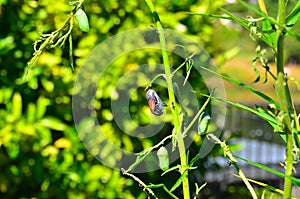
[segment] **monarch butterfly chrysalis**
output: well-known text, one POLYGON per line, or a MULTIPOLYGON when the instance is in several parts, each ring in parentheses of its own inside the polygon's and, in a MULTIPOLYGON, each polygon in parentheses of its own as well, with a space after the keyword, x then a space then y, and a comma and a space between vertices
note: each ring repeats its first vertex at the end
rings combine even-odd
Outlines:
POLYGON ((146 94, 146 98, 148 102, 148 104, 152 113, 155 115, 159 116, 163 114, 163 111, 164 105, 162 101, 158 95, 157 94, 155 90, 151 89, 149 89, 146 94))
POLYGON ((163 146, 157 151, 158 160, 159 158, 159 165, 162 170, 165 171, 169 169, 169 160, 168 153, 167 149, 163 146))
POLYGON ((198 123, 198 132, 200 135, 204 135, 207 132, 208 128, 208 127, 210 123, 211 118, 209 114, 205 112, 202 112, 199 118, 198 123))
POLYGON ((89 30, 89 23, 88 18, 86 14, 83 9, 79 8, 75 14, 76 19, 78 23, 79 27, 82 31, 88 32, 89 30))

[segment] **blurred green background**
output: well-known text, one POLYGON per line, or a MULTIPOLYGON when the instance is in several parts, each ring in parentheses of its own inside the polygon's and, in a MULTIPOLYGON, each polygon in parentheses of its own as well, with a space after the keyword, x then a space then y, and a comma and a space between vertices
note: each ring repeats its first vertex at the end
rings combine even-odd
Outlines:
MULTIPOLYGON (((53 1, 47 0, 36 1, 32 0, 0 0, 0 170, 0 198, 127 198, 147 198, 136 182, 121 175, 119 171, 108 168, 95 159, 85 148, 79 138, 73 122, 71 101, 74 83, 78 70, 93 48, 102 41, 120 32, 139 27, 151 27, 153 20, 150 12, 145 2, 136 0, 124 0, 120 1, 110 0, 105 1, 87 0, 84 4, 84 8, 88 16, 90 24, 90 29, 87 33, 80 30, 76 23, 72 32, 75 70, 70 67, 69 52, 69 46, 47 50, 42 54, 31 70, 25 82, 23 78, 26 65, 34 53, 33 44, 39 38, 41 33, 49 33, 61 27, 68 15, 74 9, 64 0, 53 1)), ((247 12, 242 7, 235 5, 228 5, 222 0, 169 0, 154 2, 164 26, 181 32, 192 38, 205 48, 214 59, 222 71, 231 74, 230 67, 224 68, 223 63, 237 55, 243 60, 251 61, 252 57, 246 52, 254 52, 255 46, 250 39, 244 39, 248 35, 236 26, 228 27, 215 19, 188 14, 187 12, 200 13, 219 13, 218 8, 222 6, 228 6, 237 12, 247 12)), ((158 142, 162 137, 141 140, 122 135, 113 124, 108 104, 113 96, 114 86, 103 86, 99 85, 100 93, 97 97, 99 105, 98 114, 100 123, 109 131, 110 138, 129 151, 139 151, 158 142)), ((142 63, 160 63, 160 54, 139 53, 125 60, 117 60, 124 66, 108 72, 111 82, 116 82, 123 72, 142 63)), ((180 175, 161 178, 159 173, 152 172, 138 176, 142 179, 149 180, 153 183, 159 183, 164 182, 171 186, 180 175)), ((133 106, 140 107, 147 107, 146 101, 140 100, 133 100, 133 106)), ((201 143, 201 138, 191 147, 191 151, 196 153, 201 143)), ((168 123, 163 136, 168 134, 172 129, 168 123)), ((232 72, 240 63, 232 62, 232 72)), ((144 115, 135 116, 146 123, 144 115)), ((299 49, 299 45, 294 45, 290 49, 299 49)), ((201 173, 205 173, 206 166, 202 166, 201 173)), ((217 147, 212 154, 218 154, 217 147)), ((200 91, 203 86, 199 85, 200 91)), ((162 192, 161 198, 165 197, 162 192)), ((290 50, 286 51, 291 54, 290 50)))

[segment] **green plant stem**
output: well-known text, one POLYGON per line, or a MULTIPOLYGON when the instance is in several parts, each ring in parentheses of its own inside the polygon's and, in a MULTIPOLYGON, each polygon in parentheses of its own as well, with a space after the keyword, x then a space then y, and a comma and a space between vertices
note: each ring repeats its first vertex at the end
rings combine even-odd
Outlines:
MULTIPOLYGON (((286 79, 284 73, 284 28, 278 28, 277 33, 277 50, 276 54, 277 56, 276 58, 277 70, 276 91, 278 95, 280 107, 282 112, 284 116, 283 118, 283 122, 285 126, 286 142, 286 159, 285 164, 286 168, 285 168, 284 189, 284 199, 291 198, 292 182, 291 177, 293 173, 293 151, 295 144, 293 128, 292 123, 292 119, 294 116, 293 106, 291 97, 286 79)), ((277 19, 279 24, 284 25, 285 15, 285 0, 279 0, 278 15, 277 19)))
MULTIPOLYGON (((151 0, 145 0, 145 1, 150 9, 154 18, 156 25, 157 30, 159 34, 159 38, 162 50, 162 55, 165 71, 167 85, 169 100, 169 106, 171 110, 172 113, 175 132, 176 139, 178 143, 178 145, 180 156, 180 161, 182 166, 186 166, 187 162, 186 159, 185 146, 183 136, 180 130, 180 126, 179 113, 177 106, 175 106, 175 97, 173 89, 171 70, 166 46, 166 42, 162 25, 157 12, 151 0)), ((188 175, 186 175, 182 182, 184 199, 189 199, 190 197, 189 186, 188 175)))

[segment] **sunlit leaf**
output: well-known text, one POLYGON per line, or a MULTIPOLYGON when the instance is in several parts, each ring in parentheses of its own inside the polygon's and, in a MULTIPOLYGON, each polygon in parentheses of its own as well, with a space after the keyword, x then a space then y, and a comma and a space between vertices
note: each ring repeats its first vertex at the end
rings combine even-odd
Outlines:
POLYGON ((52 139, 51 130, 47 127, 44 126, 40 124, 36 124, 34 125, 38 133, 37 134, 38 137, 40 141, 41 142, 37 143, 35 147, 39 150, 43 148, 51 143, 52 143, 52 139))
POLYGON ((20 118, 22 115, 22 98, 20 94, 21 93, 15 92, 17 93, 14 93, 12 101, 12 114, 15 120, 20 118))
POLYGON ((28 123, 24 120, 20 120, 22 121, 19 121, 15 127, 16 131, 23 134, 23 135, 27 135, 34 136, 36 135, 36 130, 34 125, 30 123, 28 123))
POLYGON ((0 91, 0 103, 6 103, 11 97, 13 93, 13 89, 9 88, 1 88, 0 91))
POLYGON ((51 129, 59 131, 63 131, 67 126, 58 119, 53 117, 47 116, 49 117, 46 117, 40 120, 40 124, 42 124, 42 125, 51 129))
POLYGON ((45 96, 40 96, 37 101, 36 104, 37 108, 36 113, 36 118, 39 119, 40 119, 45 115, 47 107, 51 102, 50 99, 43 97, 45 96))
POLYGON ((54 83, 53 82, 48 80, 44 77, 41 78, 41 83, 45 90, 50 93, 53 92, 54 88, 54 83))
POLYGON ((57 148, 70 148, 72 145, 71 141, 65 138, 60 138, 54 142, 54 146, 57 148))
POLYGON ((29 103, 28 107, 27 108, 27 117, 26 119, 28 123, 33 123, 36 119, 37 114, 36 111, 37 111, 36 107, 34 103, 29 103))

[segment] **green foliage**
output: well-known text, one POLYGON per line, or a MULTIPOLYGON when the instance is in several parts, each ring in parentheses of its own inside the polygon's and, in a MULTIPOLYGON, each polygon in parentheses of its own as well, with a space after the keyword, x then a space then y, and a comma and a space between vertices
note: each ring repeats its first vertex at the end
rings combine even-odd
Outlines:
MULTIPOLYGON (((132 180, 121 177, 118 171, 111 170, 102 165, 91 156, 82 145, 72 121, 71 95, 77 93, 72 87, 79 68, 89 53, 98 43, 119 32, 138 27, 149 27, 153 23, 145 3, 138 3, 134 1, 86 1, 83 6, 89 21, 80 18, 73 22, 72 14, 79 0, 69 3, 65 1, 20 1, 1 1, 0 24, 2 28, 0 34, 0 125, 0 151, 2 174, 0 178, 0 198, 30 197, 45 198, 145 198, 144 193, 135 191, 139 187, 131 182, 132 180), (23 80, 26 64, 28 62, 28 74, 23 80)), ((107 101, 114 98, 115 89, 114 85, 125 71, 142 63, 160 63, 160 57, 158 53, 137 52, 137 55, 122 58, 114 63, 124 67, 112 67, 105 75, 112 81, 110 86, 104 83, 99 82, 99 91, 96 95, 96 106, 101 127, 107 129, 111 139, 128 151, 140 151, 156 143, 158 138, 140 140, 131 138, 118 131, 116 126, 111 121, 111 113, 107 101)), ((223 1, 184 2, 174 1, 159 1, 156 5, 160 12, 164 26, 192 35, 196 33, 200 35, 193 38, 209 48, 212 34, 212 21, 191 16, 184 12, 203 9, 213 13, 223 1)), ((145 102, 138 97, 144 93, 140 90, 133 94, 132 103, 133 108, 146 106, 145 102)), ((137 111, 133 116, 136 120, 147 124, 150 118, 137 111)), ((130 126, 124 121, 126 128, 130 126)), ((87 122, 81 126, 87 126, 87 122)))
MULTIPOLYGON (((274 132, 280 132, 282 137, 286 144, 285 174, 281 174, 265 166, 255 163, 251 163, 260 168, 281 176, 284 180, 283 198, 291 198, 292 183, 299 180, 297 179, 293 179, 293 172, 295 164, 299 161, 299 141, 300 139, 298 134, 299 130, 299 122, 295 108, 293 104, 292 96, 289 90, 287 79, 287 75, 284 71, 284 54, 285 48, 284 41, 286 36, 290 36, 299 40, 299 35, 291 31, 291 29, 287 23, 292 22, 291 27, 292 27, 299 17, 299 1, 286 17, 287 3, 283 0, 279 0, 278 3, 277 20, 269 16, 263 0, 258 1, 260 10, 241 0, 238 0, 239 3, 260 17, 256 19, 252 17, 249 17, 245 20, 235 16, 232 12, 222 9, 223 12, 227 14, 226 18, 234 21, 248 30, 251 38, 255 41, 259 39, 272 49, 276 64, 277 74, 275 75, 269 71, 268 61, 265 57, 265 50, 261 50, 259 45, 256 50, 257 57, 253 61, 255 73, 257 77, 255 82, 259 81, 260 76, 256 68, 256 61, 259 60, 266 71, 266 77, 269 72, 275 81, 274 90, 278 98, 279 103, 276 105, 273 100, 266 96, 262 92, 258 92, 233 79, 223 76, 223 78, 250 90, 253 92, 266 99, 273 111, 264 111, 261 107, 257 107, 257 111, 241 104, 229 102, 228 103, 255 114, 269 123, 274 128, 274 132)), ((216 15, 212 15, 212 17, 221 18, 221 16, 216 15)))
MULTIPOLYGON (((83 1, 39 1, 23 0, 8 1, 2 0, 0 6, 0 48, 0 164, 2 171, 0 177, 0 198, 138 198, 147 197, 132 180, 124 177, 120 173, 99 163, 83 146, 73 123, 71 96, 79 92, 72 88, 79 69, 90 52, 97 44, 113 35, 128 29, 151 26, 153 20, 145 2, 127 0, 121 1, 84 1, 84 10, 82 6, 83 1), (24 73, 28 76, 23 80, 24 73)), ((287 34, 299 40, 295 24, 299 16, 299 1, 285 18, 286 26, 278 23, 272 15, 266 16, 265 12, 256 10, 253 6, 240 1, 241 5, 255 13, 259 18, 240 19, 226 9, 220 9, 229 16, 218 15, 219 6, 224 6, 224 0, 184 1, 170 0, 154 2, 163 26, 179 31, 191 37, 216 57, 226 49, 220 40, 214 40, 216 33, 216 21, 208 16, 236 21, 251 33, 252 38, 259 38, 274 49, 278 46, 274 26, 284 29, 287 34), (194 15, 200 11, 206 13, 218 13, 214 15, 207 14, 194 15)), ((152 149, 159 147, 164 143, 154 145, 165 139, 172 139, 174 135, 165 136, 173 131, 171 114, 167 113, 167 123, 162 133, 158 136, 147 139, 139 139, 123 134, 113 120, 109 102, 117 97, 116 86, 120 77, 126 72, 142 64, 161 63, 161 54, 156 52, 135 52, 130 55, 122 56, 112 64, 103 77, 107 81, 100 81, 98 87, 94 103, 101 126, 114 144, 131 152, 141 152, 129 171, 143 161, 152 149)), ((196 168, 192 165, 198 160, 197 156, 190 161, 187 154, 186 165, 174 166, 168 169, 165 164, 161 166, 165 171, 162 175, 144 174, 139 182, 150 177, 154 184, 143 186, 147 190, 154 188, 162 188, 164 192, 158 192, 158 196, 176 198, 177 189, 184 181, 190 170, 196 168), (168 175, 173 170, 178 170, 177 175, 168 175)), ((196 93, 206 93, 206 88, 197 74, 193 72, 192 55, 187 54, 186 61, 176 57, 171 60, 175 70, 181 63, 184 69, 180 70, 195 88, 196 93)), ((147 107, 142 88, 132 93, 130 105, 133 120, 142 125, 148 124, 150 119, 144 112, 138 110, 147 107)), ((277 132, 282 132, 284 127, 281 113, 261 109, 263 108, 251 109, 240 104, 228 102, 233 105, 260 116, 270 123, 277 132)), ((226 76, 222 77, 259 95, 277 109, 281 106, 262 92, 226 76)), ((211 99, 200 96, 199 100, 203 107, 183 133, 185 137, 211 99)), ((220 63, 236 54, 239 50, 235 48, 222 55, 220 63)), ((80 131, 85 132, 92 128, 88 119, 80 123, 80 131)), ((102 156, 111 156, 109 146, 102 146, 102 156)), ((130 122, 124 119, 123 125, 127 131, 135 128, 130 122)), ((137 81, 151 82, 152 77, 138 76, 137 81)), ((267 65, 261 50, 256 58, 267 65)), ((197 149, 203 140, 200 137, 197 143, 195 140, 194 145, 197 149)), ((184 117, 178 117, 180 122, 187 125, 184 117)), ((228 30, 225 34, 237 34, 236 32, 228 30)), ((196 183, 196 195, 201 190, 196 183)), ((161 90, 162 96, 167 96, 167 92, 161 90)), ((184 112, 184 106, 180 103, 180 109, 184 112)), ((205 167, 198 167, 204 173, 205 167)), ((89 78, 98 78, 96 74, 89 78)), ((128 84, 136 83, 128 81, 128 84)), ((298 183, 297 179, 291 179, 298 183)), ((252 163, 261 168, 258 164, 252 163)))

